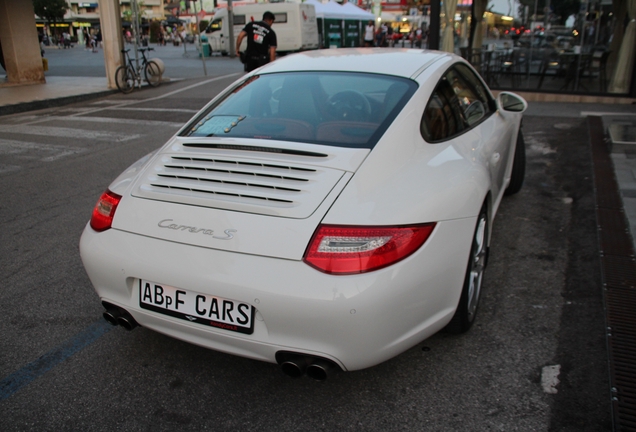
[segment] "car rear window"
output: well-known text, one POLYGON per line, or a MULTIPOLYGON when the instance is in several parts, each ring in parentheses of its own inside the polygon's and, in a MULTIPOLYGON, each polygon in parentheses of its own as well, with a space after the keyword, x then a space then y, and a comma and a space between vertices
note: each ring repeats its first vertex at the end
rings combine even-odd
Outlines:
POLYGON ((384 75, 361 73, 319 72, 289 72, 252 76, 236 87, 221 100, 196 118, 180 135, 190 137, 222 137, 293 141, 352 148, 372 148, 418 87, 413 80, 384 75))

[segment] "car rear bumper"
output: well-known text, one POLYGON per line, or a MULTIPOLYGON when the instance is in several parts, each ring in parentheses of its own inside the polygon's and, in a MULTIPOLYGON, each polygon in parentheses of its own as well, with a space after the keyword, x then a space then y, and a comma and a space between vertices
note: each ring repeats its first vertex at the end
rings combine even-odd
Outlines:
POLYGON ((87 225, 80 242, 80 252, 86 270, 101 300, 125 308, 140 325, 190 343, 228 353, 274 363, 277 351, 289 351, 331 359, 344 370, 358 370, 375 365, 404 351, 440 330, 451 320, 460 297, 475 221, 474 217, 438 223, 426 244, 408 258, 387 268, 361 275, 335 276, 324 274, 299 261, 227 252, 160 240, 111 229, 98 234, 87 225), (142 309, 139 304, 139 278, 204 294, 216 296, 250 304, 256 308, 254 332, 248 335, 201 325, 142 309))

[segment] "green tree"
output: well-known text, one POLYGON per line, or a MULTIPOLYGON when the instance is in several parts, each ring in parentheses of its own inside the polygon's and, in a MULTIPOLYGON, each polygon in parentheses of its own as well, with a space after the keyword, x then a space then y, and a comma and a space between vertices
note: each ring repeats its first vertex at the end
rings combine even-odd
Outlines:
POLYGON ((57 36, 57 30, 56 23, 63 20, 64 16, 68 9, 68 6, 65 0, 32 0, 35 14, 42 19, 46 19, 50 30, 51 28, 57 36), (54 26, 50 26, 52 22, 54 26))

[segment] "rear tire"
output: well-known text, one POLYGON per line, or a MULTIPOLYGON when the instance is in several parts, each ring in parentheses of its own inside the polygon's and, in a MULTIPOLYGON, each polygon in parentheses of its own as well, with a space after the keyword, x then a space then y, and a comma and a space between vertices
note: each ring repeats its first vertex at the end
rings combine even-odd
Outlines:
POLYGON ((473 238, 463 287, 459 303, 456 311, 452 319, 445 329, 450 333, 459 334, 468 331, 474 322, 481 293, 484 273, 487 264, 489 229, 486 204, 484 204, 478 216, 475 231, 473 238))
POLYGON ((525 144, 521 129, 519 129, 517 139, 510 182, 505 192, 505 195, 512 195, 517 193, 522 188, 525 176, 526 155, 525 144))
POLYGON ((148 83, 151 87, 156 87, 161 83, 162 77, 161 69, 157 63, 153 61, 148 61, 145 66, 144 71, 145 78, 148 83))
POLYGON ((134 73, 130 66, 121 66, 116 69, 115 79, 117 87, 123 93, 127 94, 133 91, 135 82, 134 73))

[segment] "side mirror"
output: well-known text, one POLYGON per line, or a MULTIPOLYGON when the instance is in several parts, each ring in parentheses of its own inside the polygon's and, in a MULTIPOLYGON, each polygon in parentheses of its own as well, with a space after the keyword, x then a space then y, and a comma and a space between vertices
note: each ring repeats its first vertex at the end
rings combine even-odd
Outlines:
POLYGON ((498 95, 497 99, 499 107, 505 111, 522 113, 527 109, 528 105, 526 101, 521 97, 515 93, 507 92, 502 92, 498 95))

